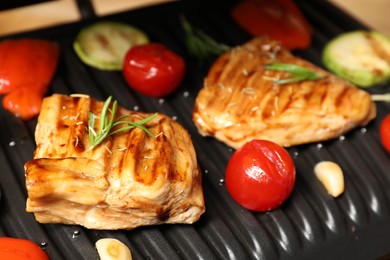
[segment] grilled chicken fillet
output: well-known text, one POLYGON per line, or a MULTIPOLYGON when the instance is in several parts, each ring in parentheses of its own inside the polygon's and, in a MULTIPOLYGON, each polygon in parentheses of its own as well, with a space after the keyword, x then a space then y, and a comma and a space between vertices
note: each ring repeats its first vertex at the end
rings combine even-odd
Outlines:
POLYGON ((258 37, 221 55, 212 66, 196 99, 193 114, 193 120, 201 134, 205 136, 213 136, 217 139, 236 149, 252 139, 265 139, 273 141, 285 147, 307 143, 327 140, 339 136, 357 126, 364 126, 376 116, 376 109, 370 95, 366 92, 325 71, 311 63, 295 56, 277 42, 267 37, 258 37), (316 80, 305 80, 300 82, 281 84, 274 84, 277 80, 292 77, 289 72, 266 69, 265 65, 275 63, 295 64, 312 70, 323 77, 316 80))
MULTIPOLYGON (((95 115, 100 115, 104 103, 88 97, 74 97, 56 94, 44 99, 35 134, 36 148, 33 159, 25 164, 27 194, 27 212, 33 212, 38 222, 45 223, 79 224, 91 229, 131 229, 140 226, 170 223, 192 223, 198 220, 205 209, 201 181, 201 175, 192 143, 186 130, 174 120, 161 114, 145 125, 156 137, 151 137, 138 128, 112 135, 92 150, 88 150, 89 145, 88 130, 88 111, 92 111, 95 115)), ((118 106, 117 115, 132 114, 126 119, 134 122, 145 118, 151 114, 129 111, 118 106)), ((100 119, 95 119, 96 128, 100 119)))

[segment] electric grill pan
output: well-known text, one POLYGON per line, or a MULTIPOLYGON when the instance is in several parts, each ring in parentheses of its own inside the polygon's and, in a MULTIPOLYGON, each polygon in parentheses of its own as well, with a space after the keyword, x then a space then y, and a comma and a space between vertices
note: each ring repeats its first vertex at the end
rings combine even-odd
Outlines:
MULTIPOLYGON (((192 138, 203 174, 203 184, 207 211, 196 224, 190 225, 167 225, 143 227, 132 230, 105 231, 89 230, 79 226, 56 224, 43 225, 36 222, 32 214, 25 211, 26 194, 23 164, 31 159, 35 148, 34 135, 36 119, 24 123, 0 108, 0 186, 2 194, 0 204, 0 236, 18 237, 33 240, 47 252, 51 259, 99 259, 94 244, 100 238, 111 237, 119 239, 131 249, 134 259, 370 259, 383 257, 390 253, 390 155, 381 147, 377 129, 384 116, 390 112, 390 104, 378 103, 378 116, 366 127, 356 129, 334 140, 287 148, 294 159, 297 169, 296 185, 291 196, 279 209, 266 213, 255 213, 244 209, 234 202, 227 192, 223 179, 226 165, 234 150, 213 139, 200 136, 191 119, 192 110, 196 96, 213 60, 200 64, 187 53, 179 17, 184 14, 188 20, 218 41, 233 46, 243 43, 251 38, 235 24, 228 13, 235 1, 181 1, 144 8, 103 17, 96 17, 88 1, 78 1, 84 19, 80 22, 3 37, 1 39, 28 37, 56 40, 61 46, 61 57, 58 69, 48 94, 57 93, 84 93, 104 101, 110 94, 125 108, 143 111, 164 113, 174 118, 188 130, 192 138), (101 71, 83 64, 73 51, 72 43, 81 28, 97 20, 115 20, 135 25, 146 32, 152 41, 163 43, 186 59, 188 70, 184 81, 177 92, 164 99, 147 98, 131 90, 126 84, 120 72, 101 71), (336 161, 345 172, 346 188, 342 196, 335 199, 328 195, 313 173, 314 164, 323 160, 336 161)), ((321 50, 330 39, 343 32, 367 28, 328 2, 322 0, 300 1, 298 3, 314 30, 312 47, 294 53, 321 66, 321 50)), ((372 93, 390 92, 390 84, 368 89, 372 93)))

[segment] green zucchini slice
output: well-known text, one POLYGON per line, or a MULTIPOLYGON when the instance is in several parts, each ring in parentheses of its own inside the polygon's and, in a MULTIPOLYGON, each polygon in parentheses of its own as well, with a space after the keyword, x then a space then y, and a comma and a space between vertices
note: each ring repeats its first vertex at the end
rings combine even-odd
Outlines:
POLYGON ((104 70, 121 70, 123 66, 123 61, 126 54, 129 49, 136 45, 147 43, 149 42, 147 35, 139 29, 133 26, 123 23, 108 21, 103 21, 101 22, 97 22, 82 29, 77 36, 74 42, 73 47, 80 59, 85 63, 96 68, 104 70))
POLYGON ((383 83, 390 79, 390 38, 382 33, 374 31, 352 31, 338 36, 329 42, 325 47, 322 54, 322 59, 324 64, 328 70, 360 87, 369 87, 373 85, 383 83))

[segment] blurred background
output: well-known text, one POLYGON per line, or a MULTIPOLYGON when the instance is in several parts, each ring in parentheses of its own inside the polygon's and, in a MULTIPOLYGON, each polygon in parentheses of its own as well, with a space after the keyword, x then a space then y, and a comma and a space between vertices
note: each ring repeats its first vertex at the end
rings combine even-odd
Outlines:
MULTIPOLYGON (((84 14, 79 12, 79 4, 91 4, 95 11, 96 15, 100 16, 141 7, 175 0, 78 0, 8 0, 0 2, 0 36, 49 26, 62 24, 79 20, 84 14)), ((372 28, 380 31, 390 36, 390 20, 388 17, 388 10, 390 10, 390 0, 328 0, 349 13, 352 16, 372 28)))

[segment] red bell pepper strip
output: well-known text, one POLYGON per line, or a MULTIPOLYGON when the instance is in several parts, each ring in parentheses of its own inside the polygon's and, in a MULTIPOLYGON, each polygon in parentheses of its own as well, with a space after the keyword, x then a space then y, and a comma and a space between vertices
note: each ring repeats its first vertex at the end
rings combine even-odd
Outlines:
POLYGON ((299 8, 294 2, 293 0, 242 0, 233 7, 231 14, 235 21, 245 30, 253 36, 267 35, 281 42, 286 47, 290 49, 303 49, 309 47, 311 43, 312 30, 310 25, 299 8))
POLYGON ((31 119, 39 113, 42 100, 52 79, 57 67, 60 49, 57 43, 51 41, 38 39, 21 39, 17 40, 6 40, 0 43, 0 94, 6 94, 3 100, 3 104, 4 108, 25 120, 31 119))
POLYGON ((0 260, 27 260, 25 259, 34 260, 49 260, 49 258, 45 251, 39 247, 36 243, 30 240, 17 238, 5 237, 0 237, 0 260))

